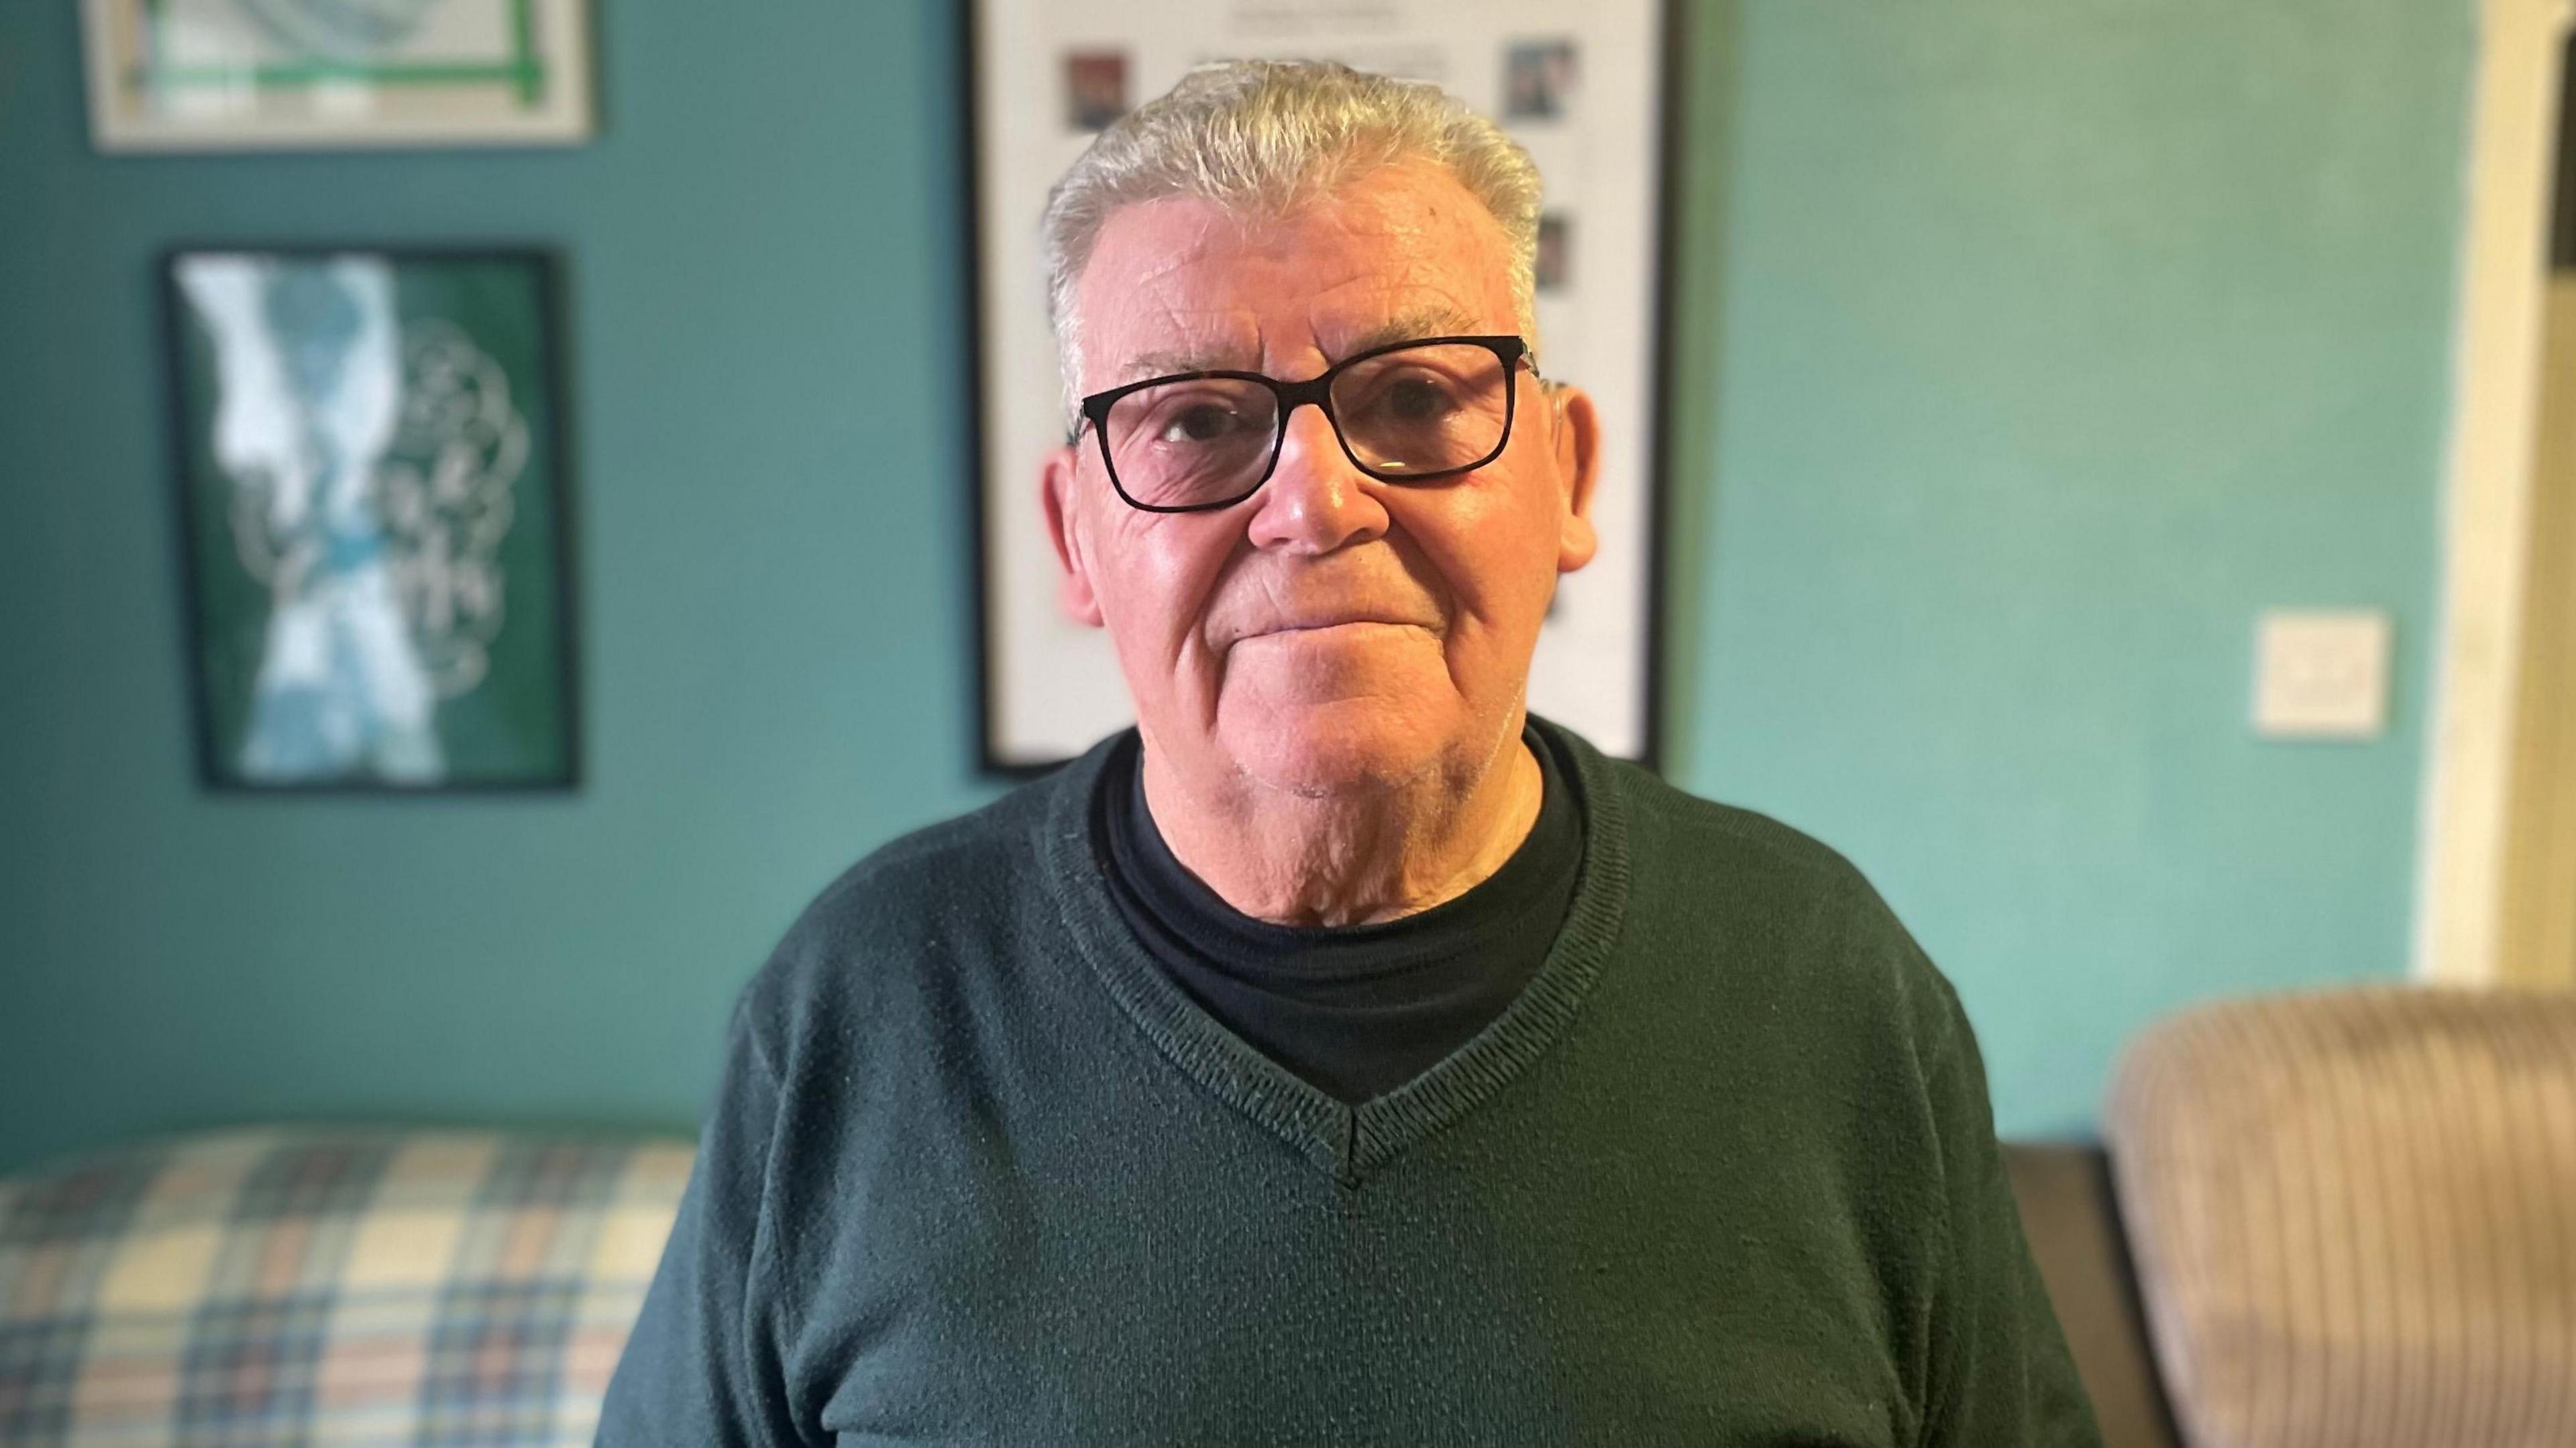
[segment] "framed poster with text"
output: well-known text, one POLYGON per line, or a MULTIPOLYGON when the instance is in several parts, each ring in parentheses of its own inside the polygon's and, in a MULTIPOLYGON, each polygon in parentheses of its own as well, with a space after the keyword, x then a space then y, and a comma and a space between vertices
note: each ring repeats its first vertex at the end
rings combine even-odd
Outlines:
POLYGON ((1593 563, 1563 578, 1533 661, 1529 708, 1578 730, 1610 754, 1651 762, 1655 752, 1660 303, 1664 246, 1667 18, 1662 0, 1600 0, 1575 8, 1550 0, 1202 0, 973 0, 969 45, 978 464, 976 525, 981 756, 988 770, 1017 771, 1058 763, 1134 719, 1106 634, 1061 615, 1037 488, 1043 459, 1066 439, 1062 387, 1045 309, 1038 226, 1048 189, 1102 129, 1207 60, 1308 57, 1435 84, 1495 119, 1534 159, 1546 185, 1537 251, 1536 339, 1545 374, 1583 387, 1598 403, 1605 444, 1593 515, 1602 543, 1593 563))

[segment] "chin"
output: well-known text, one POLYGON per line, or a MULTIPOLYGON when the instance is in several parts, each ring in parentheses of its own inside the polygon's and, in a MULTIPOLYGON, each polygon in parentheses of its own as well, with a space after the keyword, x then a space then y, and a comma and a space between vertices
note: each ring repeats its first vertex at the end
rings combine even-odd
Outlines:
POLYGON ((1379 791, 1404 785, 1449 763, 1459 722, 1452 711, 1391 702, 1383 698, 1356 697, 1321 701, 1271 701, 1228 711, 1218 730, 1224 750, 1247 777, 1274 789, 1307 796, 1379 791))

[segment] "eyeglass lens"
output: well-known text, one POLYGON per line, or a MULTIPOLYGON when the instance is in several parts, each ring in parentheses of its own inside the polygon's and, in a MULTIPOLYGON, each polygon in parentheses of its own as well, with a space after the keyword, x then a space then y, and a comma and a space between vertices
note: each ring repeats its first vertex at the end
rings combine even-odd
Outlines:
MULTIPOLYGON (((1331 412, 1347 449, 1366 470, 1392 478, 1449 472, 1479 464, 1500 449, 1509 415, 1509 373, 1493 350, 1477 344, 1439 344, 1387 352, 1360 361, 1337 373, 1329 389, 1331 412)), ((1120 398, 1110 407, 1104 439, 1118 485, 1133 501, 1153 507, 1202 506, 1244 497, 1259 485, 1274 456, 1280 429, 1278 397, 1262 382, 1238 378, 1202 378, 1147 387, 1120 398)))

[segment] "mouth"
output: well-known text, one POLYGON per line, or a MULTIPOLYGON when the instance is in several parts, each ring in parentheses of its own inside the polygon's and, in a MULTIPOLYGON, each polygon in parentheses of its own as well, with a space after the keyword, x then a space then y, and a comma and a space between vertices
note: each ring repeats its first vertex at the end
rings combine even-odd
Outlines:
POLYGON ((1324 640, 1339 637, 1360 637, 1375 632, 1396 631, 1428 634, 1434 632, 1430 626, 1416 621, 1377 617, 1321 618, 1302 622, 1280 624, 1250 632, 1236 639, 1237 643, 1264 638, 1324 640))

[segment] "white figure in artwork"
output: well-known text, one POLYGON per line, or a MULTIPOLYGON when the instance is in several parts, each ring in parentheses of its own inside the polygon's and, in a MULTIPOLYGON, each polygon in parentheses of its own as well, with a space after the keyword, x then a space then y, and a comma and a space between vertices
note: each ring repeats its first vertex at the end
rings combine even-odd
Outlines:
POLYGON ((433 718, 437 692, 407 625, 387 551, 375 480, 397 430, 404 373, 390 264, 362 257, 287 259, 209 253, 183 259, 177 276, 183 293, 213 343, 219 388, 211 439, 213 458, 232 482, 230 527, 243 564, 271 593, 264 644, 237 763, 245 777, 268 782, 372 781, 434 783, 445 769, 433 718))

